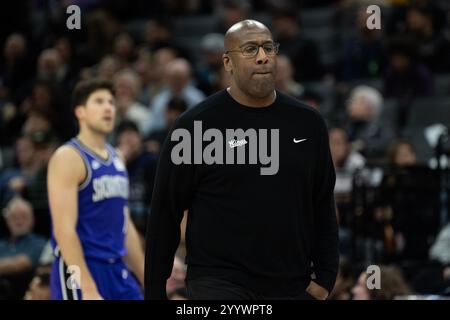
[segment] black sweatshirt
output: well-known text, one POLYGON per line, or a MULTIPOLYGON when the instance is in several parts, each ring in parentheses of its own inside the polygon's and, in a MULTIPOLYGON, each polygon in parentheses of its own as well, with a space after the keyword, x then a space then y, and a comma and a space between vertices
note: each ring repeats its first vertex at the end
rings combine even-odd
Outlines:
POLYGON ((163 146, 159 161, 146 238, 145 299, 166 299, 166 280, 170 276, 174 257, 180 238, 180 223, 185 209, 189 209, 186 235, 187 249, 188 279, 209 276, 219 277, 243 286, 267 297, 285 297, 298 294, 305 289, 314 273, 316 282, 330 292, 334 285, 338 267, 338 236, 333 194, 335 174, 329 149, 327 127, 318 112, 294 99, 278 92, 275 102, 268 107, 254 108, 238 104, 225 89, 213 95, 194 108, 186 112, 178 119, 163 146), (250 136, 226 137, 227 129, 234 130, 241 128, 250 136), (181 142, 186 143, 190 133, 191 148, 181 151, 181 142), (244 149, 245 159, 238 164, 238 148, 244 149), (201 153, 214 156, 215 164, 201 153), (235 152, 234 157, 227 157, 229 152, 235 152), (276 153, 280 161, 277 167, 276 153), (185 160, 179 164, 181 156, 185 160))

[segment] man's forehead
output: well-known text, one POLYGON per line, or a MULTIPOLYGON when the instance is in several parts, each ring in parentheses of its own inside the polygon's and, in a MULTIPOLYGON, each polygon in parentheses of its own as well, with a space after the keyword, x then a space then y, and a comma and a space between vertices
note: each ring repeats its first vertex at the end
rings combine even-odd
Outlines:
POLYGON ((249 29, 251 30, 246 30, 236 35, 235 39, 234 39, 236 44, 239 45, 250 42, 256 42, 256 43, 268 41, 272 41, 272 37, 271 33, 267 30, 261 30, 249 29))

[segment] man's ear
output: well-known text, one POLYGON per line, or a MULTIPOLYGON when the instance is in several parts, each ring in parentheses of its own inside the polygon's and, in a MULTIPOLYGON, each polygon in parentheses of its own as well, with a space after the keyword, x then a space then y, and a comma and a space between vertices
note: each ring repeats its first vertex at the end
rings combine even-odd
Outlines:
POLYGON ((84 106, 82 105, 78 105, 74 107, 74 113, 76 117, 76 118, 80 119, 78 118, 82 117, 82 115, 84 111, 84 106))
POLYGON ((231 72, 232 70, 232 62, 230 58, 227 54, 223 54, 222 58, 223 60, 224 67, 227 72, 231 72))

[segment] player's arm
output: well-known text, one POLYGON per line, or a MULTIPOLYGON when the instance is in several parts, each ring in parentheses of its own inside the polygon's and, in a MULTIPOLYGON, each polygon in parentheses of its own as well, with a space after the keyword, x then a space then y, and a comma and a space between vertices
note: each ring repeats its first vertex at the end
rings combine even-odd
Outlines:
POLYGON ((88 268, 85 260, 81 243, 76 230, 78 215, 78 209, 77 196, 79 184, 85 179, 86 173, 86 168, 80 155, 75 150, 68 146, 63 146, 57 150, 50 160, 48 168, 47 182, 49 202, 50 206, 55 237, 65 262, 68 266, 73 265, 78 266, 80 273, 80 285, 84 299, 101 299, 92 276, 88 268))
POLYGON ((130 217, 129 212, 127 212, 127 223, 126 238, 125 243, 127 250, 127 255, 123 258, 131 270, 135 275, 143 288, 144 284, 144 254, 142 246, 140 240, 139 235, 130 217))

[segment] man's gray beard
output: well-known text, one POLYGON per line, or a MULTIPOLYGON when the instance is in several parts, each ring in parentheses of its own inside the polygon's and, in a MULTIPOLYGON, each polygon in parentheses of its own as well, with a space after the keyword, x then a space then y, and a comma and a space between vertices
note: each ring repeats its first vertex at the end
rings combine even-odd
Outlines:
POLYGON ((254 98, 261 99, 266 98, 272 94, 275 89, 275 83, 274 79, 269 81, 250 81, 251 86, 246 87, 242 87, 244 88, 240 89, 248 95, 254 98))

